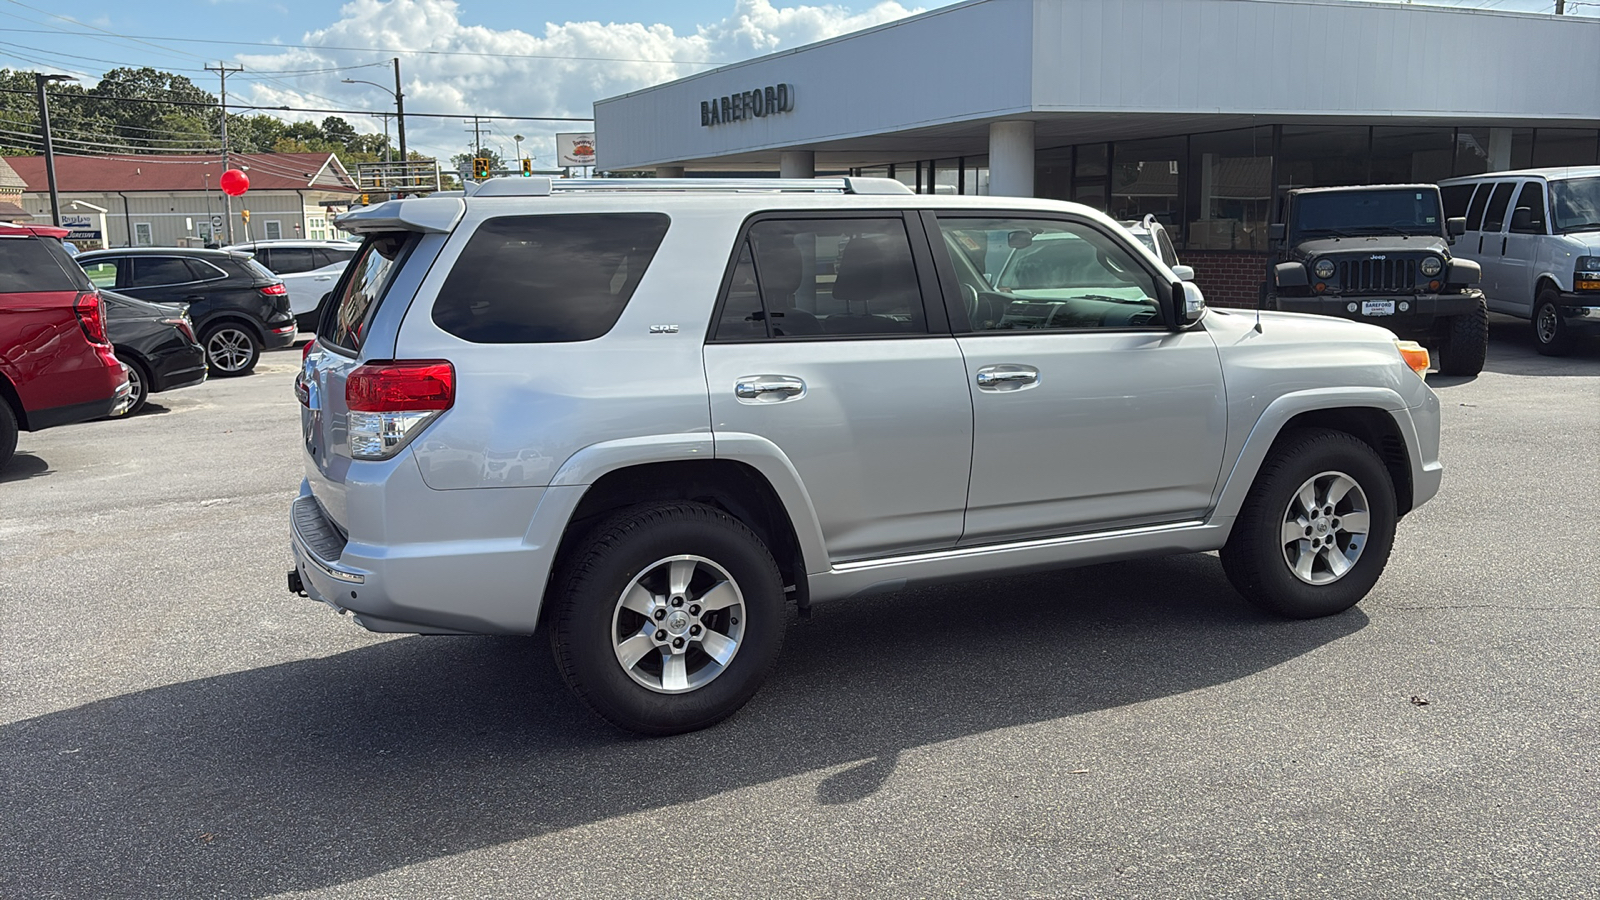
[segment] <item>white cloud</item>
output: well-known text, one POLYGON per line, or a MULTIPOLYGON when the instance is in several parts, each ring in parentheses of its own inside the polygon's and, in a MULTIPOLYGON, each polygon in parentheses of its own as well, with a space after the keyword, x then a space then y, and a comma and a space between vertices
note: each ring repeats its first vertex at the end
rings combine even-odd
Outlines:
MULTIPOLYGON (((729 0, 732 12, 721 21, 699 26, 693 34, 679 34, 662 24, 578 22, 546 23, 541 33, 495 29, 463 23, 457 3, 447 0, 350 0, 332 25, 306 33, 298 42, 315 48, 240 57, 252 86, 242 98, 263 105, 384 109, 393 107, 374 87, 342 84, 346 76, 391 85, 392 73, 383 68, 257 80, 253 72, 317 69, 376 62, 397 54, 348 48, 407 48, 400 56, 408 111, 520 115, 589 116, 596 100, 704 71, 707 63, 724 64, 871 27, 921 11, 890 0, 879 0, 859 11, 835 4, 779 6, 768 0, 729 0)), ((523 149, 544 161, 553 159, 555 132, 588 130, 587 123, 492 122, 486 144, 512 154, 514 132, 527 136, 523 149)), ((444 158, 467 149, 471 141, 459 120, 408 118, 408 142, 412 148, 444 158)), ((358 128, 382 130, 376 118, 364 123, 351 116, 358 128)))

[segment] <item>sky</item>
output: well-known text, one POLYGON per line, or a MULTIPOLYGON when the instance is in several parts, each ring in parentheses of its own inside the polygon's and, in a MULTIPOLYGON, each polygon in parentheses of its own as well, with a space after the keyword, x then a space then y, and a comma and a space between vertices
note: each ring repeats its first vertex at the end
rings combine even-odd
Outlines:
MULTIPOLYGON (((693 74, 712 67, 833 37, 958 2, 945 0, 585 0, 581 3, 491 0, 354 0, 338 5, 321 0, 75 0, 70 6, 43 0, 0 0, 0 67, 78 75, 89 87, 110 67, 146 65, 182 74, 215 94, 219 80, 203 66, 224 61, 245 70, 228 78, 230 104, 379 111, 393 109, 392 91, 342 81, 355 78, 393 88, 392 58, 399 55, 405 84, 408 145, 444 160, 471 147, 470 128, 456 116, 485 115, 590 117, 593 101, 693 74), (423 119, 418 112, 446 113, 452 118, 423 119)), ((515 156, 514 134, 523 134, 522 151, 540 165, 553 164, 555 132, 590 130, 587 122, 494 121, 483 143, 510 159, 515 156)), ((1435 0, 1453 5, 1549 13, 1553 0, 1435 0)), ((358 130, 383 131, 378 116, 346 115, 358 130)), ((1600 15, 1600 0, 1568 7, 1578 14, 1600 15)), ((284 117, 320 120, 326 113, 298 113, 284 117)))

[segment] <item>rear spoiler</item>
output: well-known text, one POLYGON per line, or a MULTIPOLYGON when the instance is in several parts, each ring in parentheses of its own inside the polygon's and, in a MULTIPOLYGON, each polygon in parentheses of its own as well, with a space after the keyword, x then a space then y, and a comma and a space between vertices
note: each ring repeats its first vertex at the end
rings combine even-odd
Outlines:
POLYGON ((341 230, 363 234, 387 231, 405 231, 446 234, 451 232, 463 217, 465 210, 465 200, 454 197, 432 197, 385 201, 376 205, 357 208, 333 217, 332 222, 341 230))

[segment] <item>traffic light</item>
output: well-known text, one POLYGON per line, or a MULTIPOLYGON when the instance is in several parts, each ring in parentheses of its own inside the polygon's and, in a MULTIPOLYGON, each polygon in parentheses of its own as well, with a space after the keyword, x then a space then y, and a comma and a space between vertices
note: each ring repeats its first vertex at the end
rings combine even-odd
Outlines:
POLYGON ((521 163, 522 175, 529 178, 532 174, 531 158, 522 158, 521 163))
POLYGON ((370 205, 369 193, 362 193, 360 196, 360 204, 363 206, 370 205))
POLYGON ((484 180, 491 177, 491 159, 483 157, 476 157, 473 161, 473 175, 475 179, 484 180))
POLYGON ((247 209, 241 209, 241 215, 243 222, 248 223, 250 219, 250 211, 247 209))

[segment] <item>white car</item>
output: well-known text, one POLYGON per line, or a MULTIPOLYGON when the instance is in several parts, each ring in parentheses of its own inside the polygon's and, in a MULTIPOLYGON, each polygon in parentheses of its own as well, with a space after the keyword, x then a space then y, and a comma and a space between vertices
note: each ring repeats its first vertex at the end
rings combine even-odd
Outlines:
POLYGON ((259 263, 280 277, 289 293, 291 309, 300 331, 315 330, 319 301, 333 289, 349 260, 355 255, 360 246, 347 241, 285 239, 256 241, 232 245, 228 249, 251 252, 259 263))

